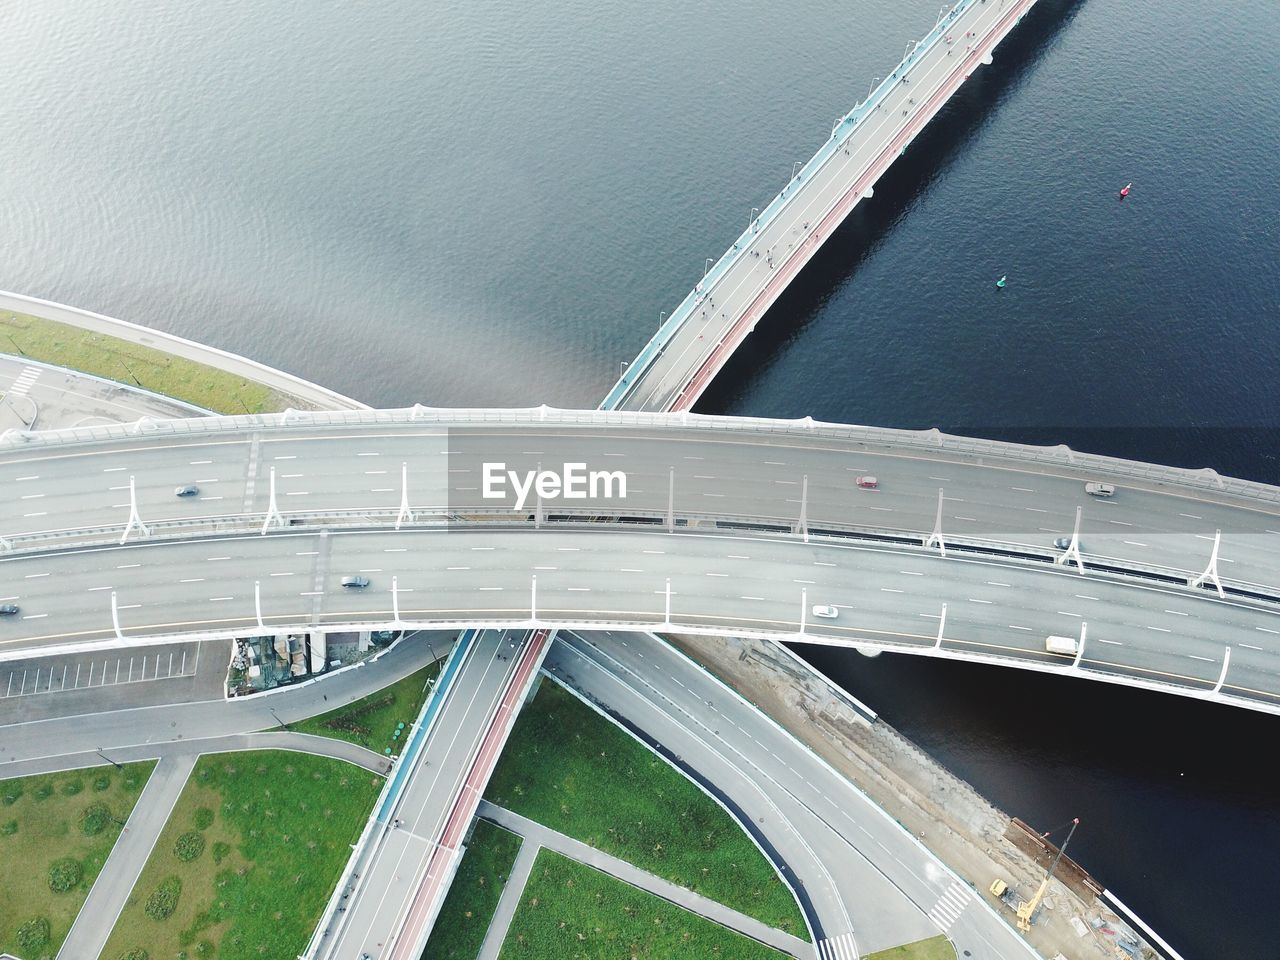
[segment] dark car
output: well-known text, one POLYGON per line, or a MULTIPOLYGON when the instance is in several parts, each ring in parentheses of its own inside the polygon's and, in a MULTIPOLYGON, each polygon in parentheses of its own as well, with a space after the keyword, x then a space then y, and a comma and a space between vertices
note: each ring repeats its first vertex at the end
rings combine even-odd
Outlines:
POLYGON ((20 609, 17 605, 9 603, 0 605, 0 616, 11 616, 19 614, 20 609))
POLYGON ((174 492, 176 496, 181 498, 198 496, 199 492, 198 486, 191 484, 176 487, 174 492))
POLYGON ((370 582, 368 578, 363 576, 343 576, 340 582, 342 587, 352 589, 362 589, 368 587, 370 582))
POLYGON ((1067 537, 1060 537, 1054 540, 1053 544, 1055 548, 1064 550, 1069 548, 1071 543, 1071 538, 1067 537))

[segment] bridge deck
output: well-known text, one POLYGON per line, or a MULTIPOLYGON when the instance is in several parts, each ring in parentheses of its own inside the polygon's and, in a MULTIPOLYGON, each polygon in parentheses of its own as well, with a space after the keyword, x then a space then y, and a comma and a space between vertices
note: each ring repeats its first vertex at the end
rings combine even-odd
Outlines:
POLYGON ((609 393, 604 406, 609 409, 688 410, 777 298, 863 197, 870 196, 876 182, 978 66, 990 60, 991 52, 1034 4, 1033 0, 965 0, 957 4, 868 98, 836 125, 830 138, 753 222, 682 302, 609 393))

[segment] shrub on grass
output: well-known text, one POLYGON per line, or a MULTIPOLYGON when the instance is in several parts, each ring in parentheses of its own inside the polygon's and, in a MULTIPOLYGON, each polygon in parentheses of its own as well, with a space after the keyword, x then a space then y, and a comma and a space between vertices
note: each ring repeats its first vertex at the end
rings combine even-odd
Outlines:
POLYGON ((176 840, 174 851, 175 855, 181 862, 189 862, 198 858, 205 848, 205 837, 197 831, 190 831, 183 834, 176 840))
POLYGON ((230 845, 222 841, 215 841, 212 847, 212 856, 215 864, 220 864, 225 857, 230 853, 231 849, 230 845))
POLYGON ((64 782, 61 786, 61 793, 67 796, 73 796, 82 792, 84 785, 82 779, 76 778, 64 782))
POLYGON ((111 779, 109 774, 103 773, 94 778, 92 785, 94 790, 99 792, 107 790, 111 784, 111 779))
POLYGON ((54 790, 53 785, 47 782, 42 782, 33 792, 33 797, 37 800, 42 800, 46 799, 53 794, 54 790))
POLYGON ((28 954, 34 955, 50 941, 50 927, 48 919, 42 916, 31 918, 19 926, 15 935, 18 946, 28 954))
POLYGON ((5 806, 11 805, 21 798, 24 791, 20 782, 13 782, 5 786, 3 795, 0 800, 5 806))
POLYGON ((165 920, 173 913, 177 906, 182 886, 180 878, 176 876, 169 876, 162 881, 159 886, 147 899, 144 906, 144 911, 146 915, 157 921, 165 920))
POLYGON ((81 826, 85 835, 93 836, 102 832, 111 823, 111 811, 104 803, 95 803, 85 808, 81 816, 81 826))
POLYGON ((195 948, 194 953, 196 957, 202 958, 213 957, 215 950, 215 946, 210 940, 202 940, 195 948))
POLYGON ((7 836, 13 836, 18 830, 18 820, 10 820, 1 825, 0 826, 0 835, 7 836))
POLYGON ((142 948, 134 948, 121 955, 118 960, 149 960, 149 955, 148 951, 142 948))
POLYGON ((83 867, 80 861, 75 858, 67 857, 55 861, 50 867, 48 881, 51 890, 56 893, 63 893, 74 889, 81 881, 83 877, 83 867))
POLYGON ((214 822, 215 816, 214 812, 210 808, 201 807, 194 812, 193 819, 194 827, 199 830, 207 829, 214 822))

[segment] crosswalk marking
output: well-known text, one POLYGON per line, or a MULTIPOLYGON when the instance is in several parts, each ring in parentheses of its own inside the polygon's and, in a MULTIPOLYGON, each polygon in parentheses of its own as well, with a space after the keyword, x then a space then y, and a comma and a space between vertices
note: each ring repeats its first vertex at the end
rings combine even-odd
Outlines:
POLYGON ((852 933, 845 933, 834 937, 820 940, 818 946, 820 960, 858 960, 856 944, 852 933))
POLYGON ((12 395, 21 396, 25 396, 31 387, 41 374, 41 369, 33 366, 26 366, 10 388, 8 392, 12 395))
POLYGON ((958 882, 953 882, 929 912, 929 916, 944 933, 954 924, 970 900, 971 895, 968 889, 958 882))

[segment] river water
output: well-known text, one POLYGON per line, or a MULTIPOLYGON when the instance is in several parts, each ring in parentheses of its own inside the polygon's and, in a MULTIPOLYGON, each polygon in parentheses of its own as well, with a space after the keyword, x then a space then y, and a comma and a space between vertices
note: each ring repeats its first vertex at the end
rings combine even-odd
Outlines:
MULTIPOLYGON (((89 307, 248 354, 376 404, 593 406, 670 308, 831 128, 938 14, 931 0, 811 0, 799 10, 759 0, 707 4, 489 0, 341 2, 18 0, 1 5, 0 287, 89 307)), ((1280 353, 1280 112, 1280 3, 1240 0, 1226 6, 1178 0, 1044 0, 901 160, 799 280, 699 407, 705 411, 949 429, 1199 466, 1277 483, 1280 353)), ((1072 852, 1192 960, 1276 956, 1271 919, 1280 889, 1280 820, 1271 758, 1279 720, 1119 688, 919 660, 815 650, 813 660, 1005 809, 1043 828, 1082 816, 1072 852)))

